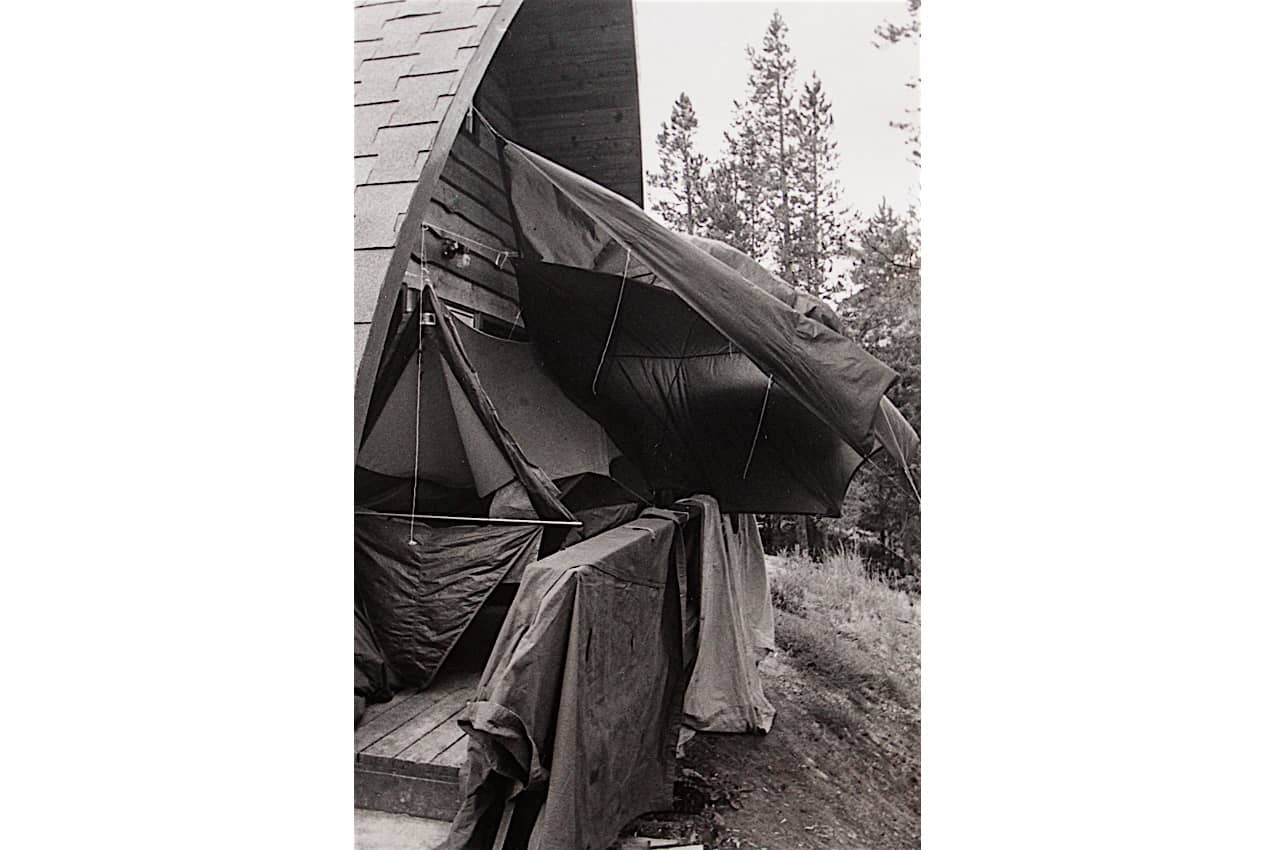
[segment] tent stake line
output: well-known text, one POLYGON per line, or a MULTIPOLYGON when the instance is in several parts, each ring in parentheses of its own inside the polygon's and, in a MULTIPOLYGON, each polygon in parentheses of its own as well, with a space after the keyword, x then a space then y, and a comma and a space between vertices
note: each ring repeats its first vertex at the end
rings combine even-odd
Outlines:
POLYGON ((355 516, 368 516, 415 519, 484 524, 504 524, 582 527, 582 521, 547 520, 492 517, 476 517, 433 515, 402 513, 387 513, 372 511, 363 511, 355 510, 355 516))

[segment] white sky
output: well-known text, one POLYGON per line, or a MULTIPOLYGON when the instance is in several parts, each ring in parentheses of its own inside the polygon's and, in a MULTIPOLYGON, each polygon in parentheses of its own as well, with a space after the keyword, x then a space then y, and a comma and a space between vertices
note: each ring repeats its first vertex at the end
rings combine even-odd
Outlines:
POLYGON ((884 197, 899 210, 919 200, 919 169, 907 161, 904 134, 887 123, 905 117, 905 109, 915 106, 920 95, 904 84, 919 73, 919 51, 914 42, 873 48, 873 29, 887 17, 900 23, 907 19, 904 0, 865 2, 773 2, 689 0, 636 0, 635 10, 644 167, 648 172, 658 166, 655 138, 679 93, 685 91, 691 99, 700 123, 699 149, 713 159, 722 152, 722 134, 730 124, 733 100, 744 100, 748 70, 746 45, 759 48, 772 11, 778 9, 788 26, 788 40, 797 64, 797 80, 802 85, 815 70, 831 103, 841 162, 840 175, 846 203, 869 213, 884 197))

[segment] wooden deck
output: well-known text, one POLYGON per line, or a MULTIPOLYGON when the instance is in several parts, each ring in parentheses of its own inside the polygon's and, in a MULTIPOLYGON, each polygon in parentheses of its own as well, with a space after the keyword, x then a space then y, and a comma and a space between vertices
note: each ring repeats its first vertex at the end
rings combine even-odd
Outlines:
POLYGON ((444 671, 425 691, 400 693, 387 703, 369 706, 354 735, 355 807, 450 820, 459 805, 459 769, 465 759, 467 739, 456 721, 467 700, 472 697, 480 676, 477 670, 444 671))

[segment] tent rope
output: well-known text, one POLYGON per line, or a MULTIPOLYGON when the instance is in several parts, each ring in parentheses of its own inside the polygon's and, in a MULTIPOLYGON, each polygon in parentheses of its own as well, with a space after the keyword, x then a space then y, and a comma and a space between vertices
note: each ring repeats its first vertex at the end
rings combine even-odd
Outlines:
POLYGON ((879 466, 869 457, 864 457, 864 462, 873 468, 892 486, 905 496, 911 496, 916 502, 919 507, 922 504, 918 493, 914 490, 910 492, 902 487, 891 474, 879 466))
MULTIPOLYGON (((414 531, 416 518, 419 475, 420 439, 421 384, 423 376, 423 313, 417 316, 418 343, 416 355, 417 365, 414 424, 414 452, 411 505, 411 518, 409 524, 409 545, 416 546, 414 531)), ((422 222, 421 235, 420 296, 422 298, 427 281, 426 274, 426 225, 422 222)), ((418 312, 423 311, 423 305, 418 304, 418 312)))
POLYGON ((597 385, 617 323, 623 297, 631 255, 631 251, 626 246, 626 258, 620 288, 611 324, 592 383, 592 394, 597 396, 597 385))
POLYGON ((747 476, 762 427, 769 397, 770 391, 773 384, 773 375, 769 376, 759 418, 743 473, 743 480, 747 480, 747 476))
POLYGON ((921 502, 919 491, 910 472, 906 459, 904 459, 901 443, 890 417, 883 417, 883 420, 890 434, 894 441, 895 448, 899 456, 901 466, 907 481, 918 504, 921 502))
POLYGON ((471 103, 469 108, 471 113, 477 116, 492 134, 498 139, 502 141, 508 142, 509 140, 499 132, 483 114, 471 103))

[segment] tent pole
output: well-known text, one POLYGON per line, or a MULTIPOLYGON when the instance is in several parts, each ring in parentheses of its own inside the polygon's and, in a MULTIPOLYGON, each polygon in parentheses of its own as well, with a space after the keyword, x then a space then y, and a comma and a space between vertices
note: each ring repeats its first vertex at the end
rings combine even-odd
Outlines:
POLYGON ((584 524, 580 521, 549 520, 495 517, 474 517, 420 514, 408 513, 391 513, 362 510, 355 510, 355 516, 369 516, 414 519, 483 524, 503 524, 580 527, 584 524))

